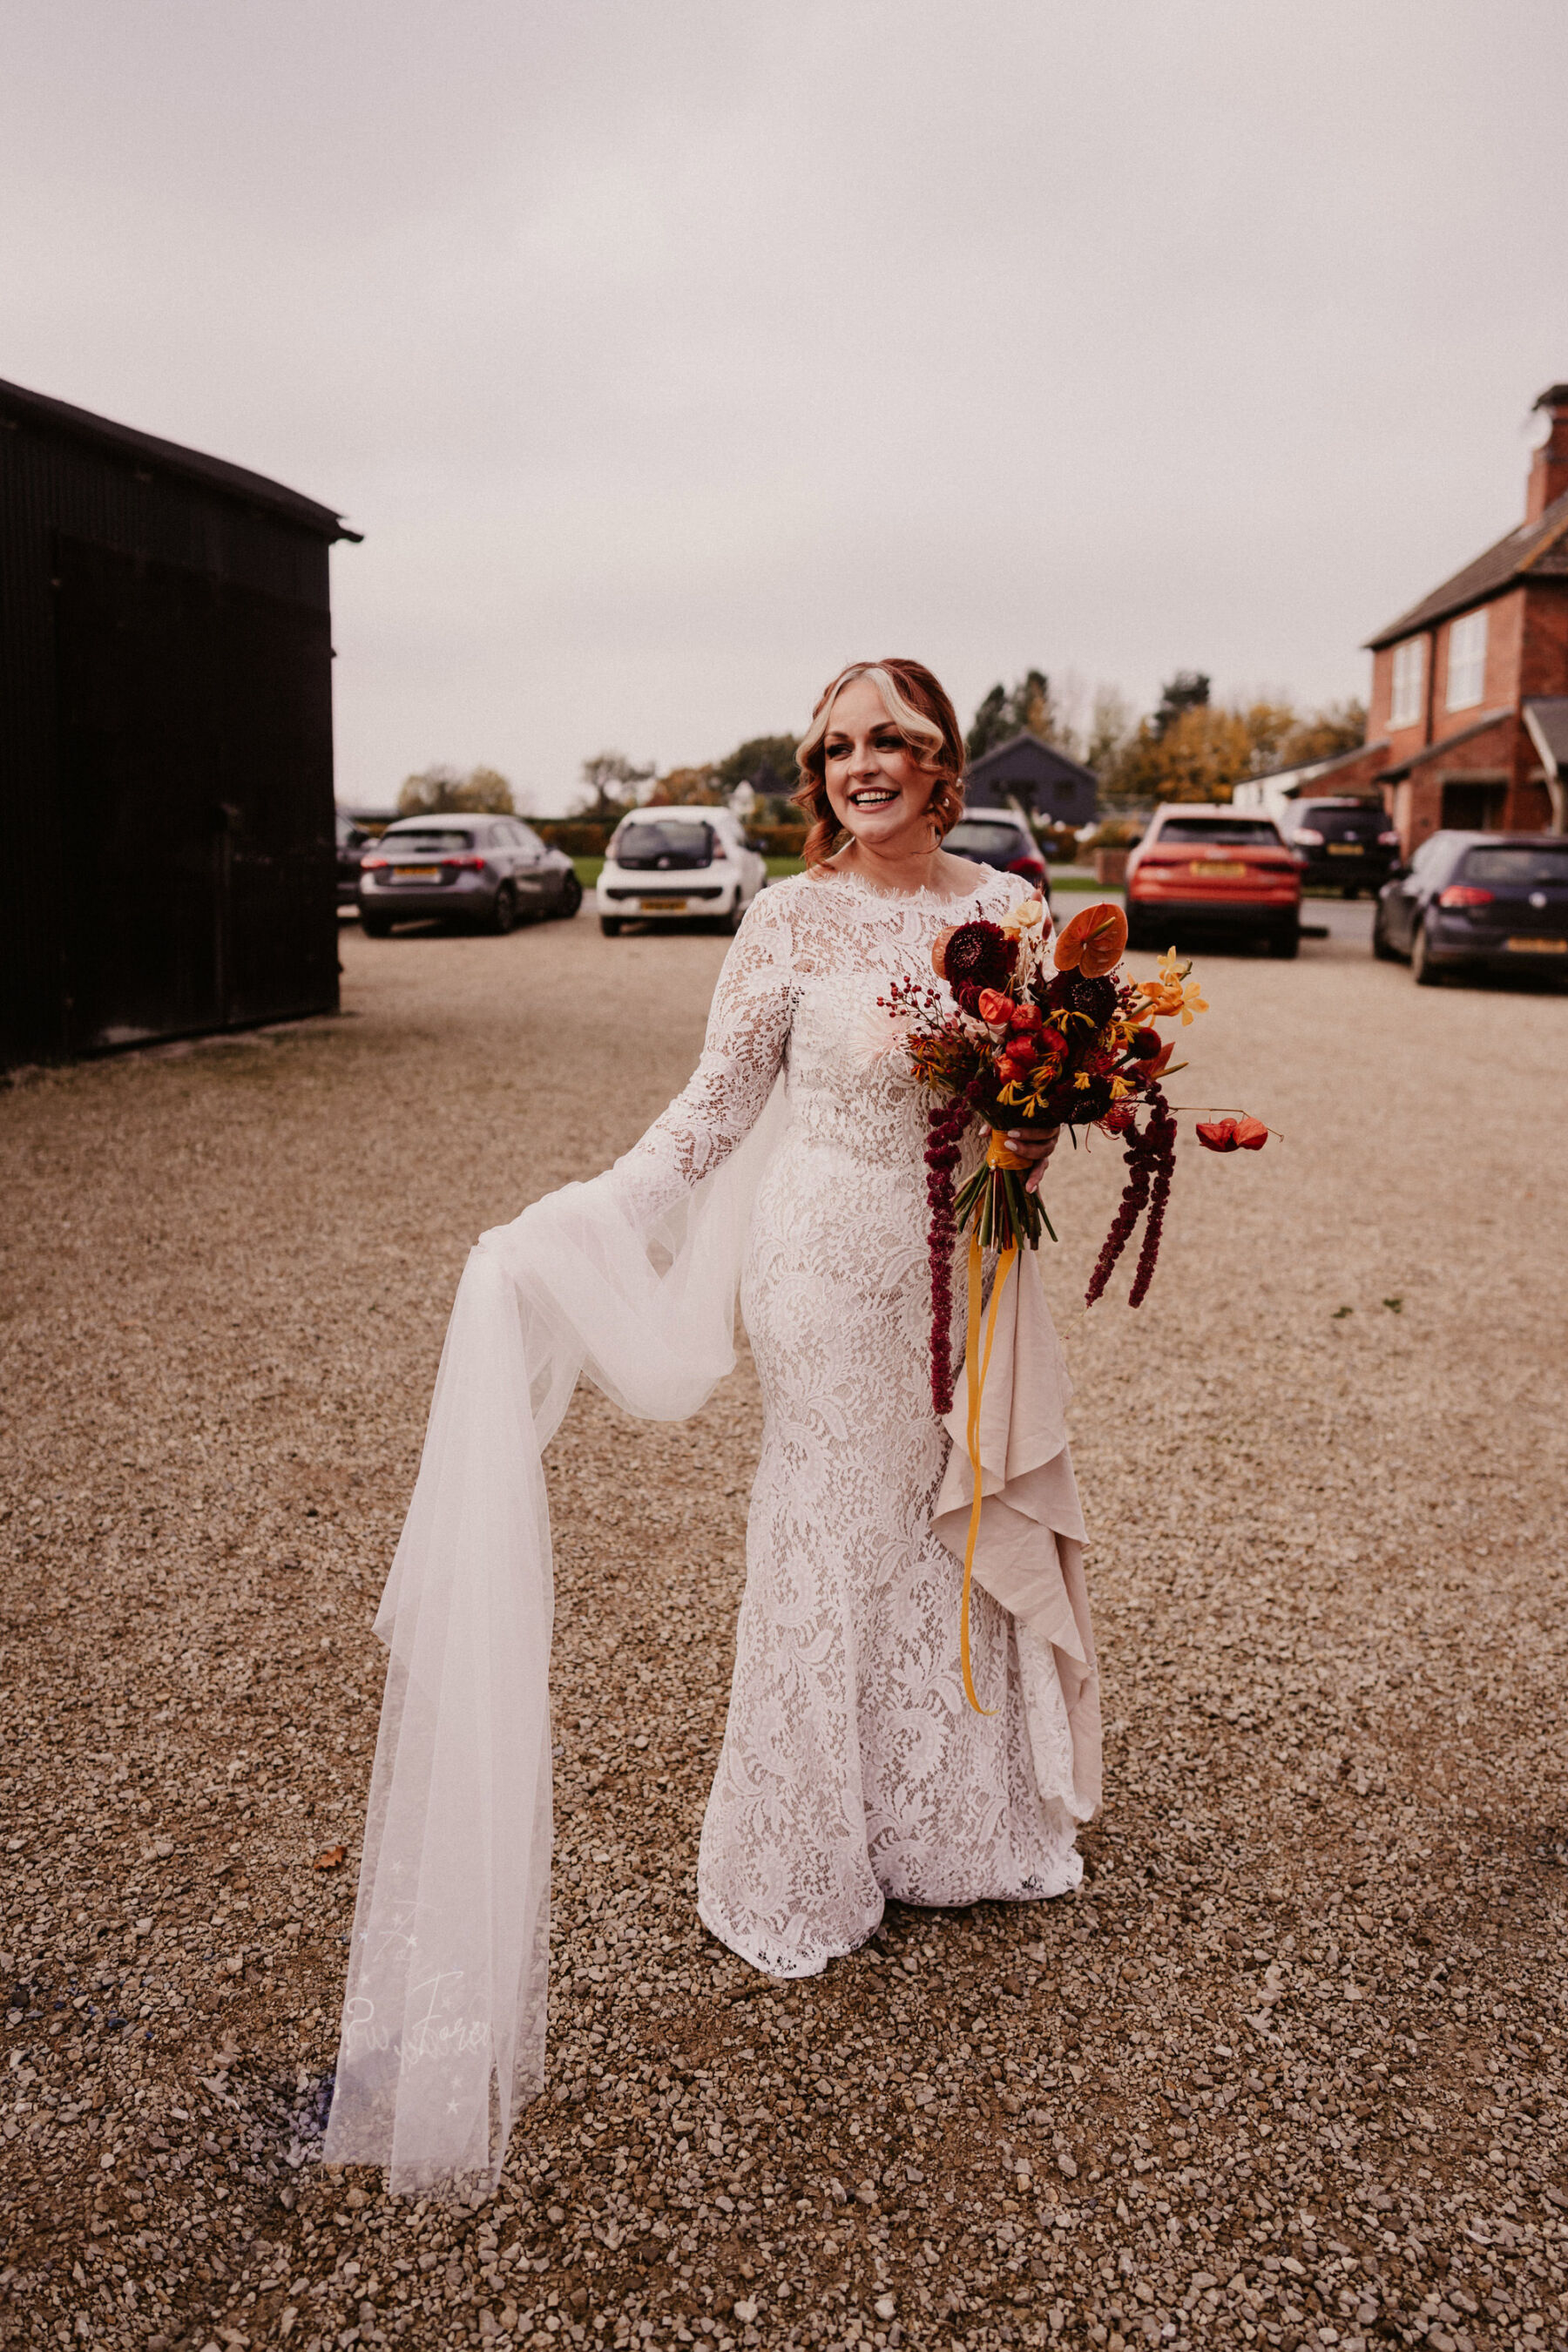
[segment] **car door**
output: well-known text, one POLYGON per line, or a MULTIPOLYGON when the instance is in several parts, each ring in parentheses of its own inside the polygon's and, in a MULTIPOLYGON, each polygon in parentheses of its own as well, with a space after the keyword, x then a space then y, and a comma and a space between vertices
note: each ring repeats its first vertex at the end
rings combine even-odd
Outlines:
POLYGON ((520 895, 534 904, 551 896, 553 882, 544 845, 538 835, 519 819, 508 820, 508 832, 513 836, 516 885, 520 895))

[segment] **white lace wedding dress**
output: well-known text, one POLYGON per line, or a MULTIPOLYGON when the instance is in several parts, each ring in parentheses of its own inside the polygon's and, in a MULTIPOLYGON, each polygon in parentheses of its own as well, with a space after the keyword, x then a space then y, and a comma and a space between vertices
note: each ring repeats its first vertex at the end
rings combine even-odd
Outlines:
POLYGON ((541 1457, 581 1375, 636 1416, 685 1418, 733 1365, 736 1282, 766 1404, 730 1715, 700 1847, 699 1908, 710 1931, 760 1969, 806 1976, 867 1938, 889 1897, 931 1906, 1052 1895, 1079 1879, 1074 1833, 1098 1792, 1098 1715, 1077 1502, 1065 1441, 1066 1381, 1038 1291, 1012 1290, 1036 1383, 984 1487, 1012 1613, 976 1583, 972 1598, 973 1673, 986 1717, 967 1705, 959 1669, 962 1563, 931 1529, 951 1439, 931 1404, 925 1097, 888 1042, 894 1026, 876 1001, 896 976, 931 977, 931 945, 944 923, 1005 913, 1026 886, 989 873, 968 898, 892 897, 837 873, 770 887, 748 911, 719 979, 703 1055, 689 1086, 611 1171, 546 1196, 471 1250, 448 1328, 416 1485, 375 1625, 390 1658, 366 1821, 326 2160, 384 2165, 395 2194, 460 2189, 498 2180, 516 2108, 544 2084, 551 1827, 551 1539, 541 1457))
POLYGON ((959 1668, 959 1564, 930 1528, 950 1441, 931 1403, 925 1095, 888 1045, 893 1025, 877 1001, 894 977, 930 973, 937 929, 978 913, 998 920, 1029 887, 994 874, 969 898, 892 897, 847 876, 798 878, 763 892, 748 914, 718 983, 703 1056, 689 1085, 611 1174, 627 1216, 647 1230, 681 1190, 708 1174, 755 1123, 782 1069, 789 1119, 752 1205, 740 1297, 765 1404, 762 1454, 748 1520, 747 1570, 728 1722, 699 1853, 699 1912, 711 1932, 753 1965, 780 1976, 808 1975, 867 1939, 888 1897, 934 1906, 1059 1895, 1079 1880, 1069 1725, 1048 1643, 1018 1639, 1011 1616, 978 1587, 971 1598, 974 1680, 988 1717, 966 1704, 959 1668))

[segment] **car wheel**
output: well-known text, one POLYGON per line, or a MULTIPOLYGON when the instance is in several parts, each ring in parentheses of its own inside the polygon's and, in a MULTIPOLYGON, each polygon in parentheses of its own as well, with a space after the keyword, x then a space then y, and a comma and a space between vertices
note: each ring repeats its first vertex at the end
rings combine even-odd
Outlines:
POLYGON ((1380 899, 1374 909, 1371 943, 1373 955, 1376 960, 1386 961, 1398 961, 1395 951, 1389 942, 1384 924, 1384 908, 1380 899))
POLYGON ((1269 937, 1268 947, 1271 957, 1280 960, 1293 960, 1299 955, 1300 933, 1298 929, 1293 929, 1289 932, 1275 933, 1269 937))
POLYGON ((501 936, 510 934, 514 928, 518 919, 517 900, 510 885, 502 884, 497 890, 489 919, 489 928, 492 933, 501 936))
POLYGON ((371 916, 362 912, 360 918, 362 930, 369 937, 376 939, 385 939, 391 935, 392 924, 390 919, 382 916, 371 916))
POLYGON ((612 939, 619 936, 622 927, 622 919, 607 916, 601 916, 599 919, 601 933, 606 938, 612 939))
POLYGON ((582 885, 574 871, 569 873, 564 879, 557 910, 563 918, 574 918, 581 908, 583 898, 582 885))
POLYGON ((712 928, 721 935, 731 936, 738 931, 745 911, 744 905, 738 893, 734 904, 729 911, 715 919, 712 928))
POLYGON ((1129 950, 1139 951, 1152 951, 1153 942, 1146 926, 1132 916, 1129 910, 1126 945, 1129 950))
POLYGON ((1410 959, 1411 974, 1416 985, 1429 987, 1441 984, 1445 974, 1433 959, 1423 924, 1415 930, 1410 959))

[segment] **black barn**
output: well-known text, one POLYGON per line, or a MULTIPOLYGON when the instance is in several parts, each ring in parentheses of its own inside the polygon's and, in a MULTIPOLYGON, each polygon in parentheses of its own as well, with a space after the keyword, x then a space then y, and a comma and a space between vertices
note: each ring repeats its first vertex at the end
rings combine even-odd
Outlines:
POLYGON ((1015 801, 1043 820, 1077 826, 1092 822, 1097 811, 1098 783, 1095 773, 1030 732, 1022 732, 972 762, 965 772, 965 804, 973 809, 1010 806, 1015 801))
POLYGON ((354 538, 330 509, 246 470, 0 382, 0 798, 6 851, 0 862, 0 1061, 48 1059, 335 1009, 338 1000, 328 550, 336 538, 354 538))

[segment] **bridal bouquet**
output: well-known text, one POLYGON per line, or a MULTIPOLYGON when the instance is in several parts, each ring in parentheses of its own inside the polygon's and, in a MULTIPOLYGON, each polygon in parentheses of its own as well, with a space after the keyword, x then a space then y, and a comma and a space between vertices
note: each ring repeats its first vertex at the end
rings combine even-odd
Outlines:
MULTIPOLYGON (((1029 1164, 1007 1150, 1003 1133, 1014 1128, 1097 1128, 1121 1140, 1128 1176, 1121 1202, 1089 1282, 1085 1305, 1095 1303, 1146 1210, 1148 1218, 1128 1303, 1140 1305, 1152 1277, 1173 1167, 1177 1121, 1162 1088, 1174 1046, 1153 1025, 1163 1019, 1187 1025, 1207 1007, 1186 963, 1169 951, 1153 981, 1137 982, 1120 969, 1128 927, 1121 908, 1100 903, 1081 909, 1050 945, 1045 903, 1038 897, 1022 902, 1000 925, 978 919, 947 929, 933 943, 931 964, 952 996, 916 980, 897 983, 883 1001, 900 1025, 914 1076, 932 1095, 926 1155, 933 1293, 932 1389, 938 1415, 952 1410, 950 1268, 956 1234, 969 1229, 973 1262, 988 1247, 1004 1254, 998 1286, 1019 1246, 1037 1247, 1042 1230, 1058 1236, 1037 1198, 1022 1181, 1029 1164), (993 1129, 985 1162, 955 1196, 952 1179, 964 1130, 977 1115, 993 1129)), ((1256 1119, 1240 1118, 1197 1129, 1201 1142, 1220 1150, 1261 1148, 1268 1130, 1256 1119)), ((972 1314, 976 1302, 975 1265, 971 1265, 972 1314)))

